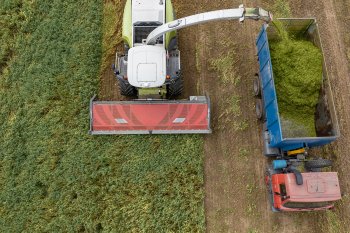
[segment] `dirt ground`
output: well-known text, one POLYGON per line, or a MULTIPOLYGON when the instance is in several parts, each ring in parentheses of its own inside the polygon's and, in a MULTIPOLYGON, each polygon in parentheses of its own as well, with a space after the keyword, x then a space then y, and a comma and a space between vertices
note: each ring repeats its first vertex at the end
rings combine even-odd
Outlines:
MULTIPOLYGON (((261 26, 261 22, 246 22, 242 25, 237 22, 216 22, 185 29, 180 32, 180 48, 182 52, 182 68, 186 83, 186 90, 188 94, 200 94, 207 93, 212 99, 212 112, 213 134, 205 137, 205 200, 207 231, 212 232, 350 232, 348 221, 350 216, 348 195, 349 187, 348 174, 349 168, 346 153, 349 149, 349 116, 350 110, 347 104, 349 99, 349 71, 346 54, 350 54, 349 49, 350 39, 346 27, 349 20, 349 3, 338 1, 303 1, 290 1, 293 17, 316 17, 319 24, 331 81, 335 92, 335 98, 341 126, 341 137, 336 144, 330 147, 330 151, 334 150, 336 163, 334 170, 339 170, 344 197, 342 202, 338 204, 335 212, 275 214, 270 211, 263 176, 267 160, 262 154, 261 125, 256 121, 254 109, 254 98, 252 94, 252 84, 254 73, 258 70, 256 58, 255 41, 256 36, 261 26), (227 84, 220 79, 218 72, 210 69, 211 60, 226 56, 228 50, 235 50, 234 72, 236 77, 241 81, 237 84, 227 84), (233 114, 222 117, 222 113, 236 104, 231 96, 239 96, 240 113, 229 111, 233 114), (230 43, 230 48, 224 45, 230 43)), ((223 8, 236 7, 242 2, 238 1, 218 1, 202 0, 195 3, 187 1, 176 1, 178 17, 223 8)), ((247 6, 262 6, 268 9, 272 2, 262 1, 242 1, 247 6)))
MULTIPOLYGON (((205 204, 207 231, 214 232, 350 232, 350 200, 349 196, 350 184, 349 178, 350 166, 347 153, 350 149, 350 71, 350 33, 348 29, 350 25, 350 0, 294 0, 289 2, 294 17, 316 17, 321 34, 327 66, 333 90, 342 135, 337 142, 326 148, 331 153, 336 165, 333 170, 339 171, 343 200, 338 203, 334 211, 311 213, 271 213, 263 178, 267 160, 262 153, 261 125, 256 119, 254 109, 254 98, 252 92, 252 81, 258 69, 255 46, 255 39, 262 23, 246 21, 243 25, 235 21, 209 23, 181 30, 178 35, 182 59, 182 71, 185 81, 185 91, 187 95, 208 94, 212 102, 212 118, 213 134, 205 136, 205 204), (212 62, 229 55, 230 51, 234 53, 232 67, 233 78, 240 81, 227 83, 213 67, 212 62)), ((202 0, 192 1, 174 0, 178 18, 196 13, 218 9, 236 7, 243 2, 223 0, 218 1, 202 0)), ((100 95, 107 99, 120 99, 112 71, 108 68, 102 72, 102 83, 100 95)), ((260 6, 268 9, 273 4, 273 0, 256 0, 252 1, 242 0, 246 6, 260 6)))

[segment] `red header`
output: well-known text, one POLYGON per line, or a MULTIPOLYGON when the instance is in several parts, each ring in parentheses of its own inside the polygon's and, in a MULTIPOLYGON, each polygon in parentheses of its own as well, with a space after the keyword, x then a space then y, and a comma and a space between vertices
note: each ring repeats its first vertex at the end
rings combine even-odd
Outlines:
POLYGON ((141 103, 137 102, 128 104, 120 103, 102 103, 96 102, 92 104, 92 132, 101 131, 105 132, 112 131, 156 131, 160 130, 169 131, 209 130, 208 104, 204 103, 141 103))

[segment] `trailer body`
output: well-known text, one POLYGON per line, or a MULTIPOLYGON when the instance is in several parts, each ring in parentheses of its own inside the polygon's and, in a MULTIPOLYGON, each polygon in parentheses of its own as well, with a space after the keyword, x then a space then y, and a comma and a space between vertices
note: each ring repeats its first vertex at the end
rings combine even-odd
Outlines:
MULTIPOLYGON (((284 132, 286 129, 282 127, 278 104, 278 100, 275 87, 273 71, 273 66, 270 55, 269 42, 278 36, 276 28, 272 25, 264 24, 256 40, 257 53, 259 62, 259 72, 262 94, 263 106, 265 113, 265 125, 264 130, 265 146, 265 154, 269 154, 266 151, 272 151, 276 149, 284 151, 288 151, 306 147, 310 148, 325 145, 335 140, 339 135, 339 130, 337 118, 334 106, 332 92, 328 77, 324 59, 323 60, 323 81, 319 99, 315 112, 315 119, 316 137, 287 137, 284 132)), ((285 27, 289 34, 301 36, 310 41, 323 52, 317 24, 315 18, 295 19, 285 18, 280 20, 285 27)))

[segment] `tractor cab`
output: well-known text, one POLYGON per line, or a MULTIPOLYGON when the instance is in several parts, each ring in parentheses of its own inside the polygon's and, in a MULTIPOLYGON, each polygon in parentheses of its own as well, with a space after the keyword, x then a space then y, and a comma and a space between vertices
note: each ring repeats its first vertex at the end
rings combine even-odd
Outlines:
POLYGON ((308 172, 306 173, 300 173, 302 177, 302 184, 297 184, 296 176, 292 173, 282 173, 270 174, 266 176, 266 181, 268 186, 272 209, 277 212, 282 211, 306 211, 332 209, 334 205, 333 202, 341 199, 341 196, 337 172, 308 172))

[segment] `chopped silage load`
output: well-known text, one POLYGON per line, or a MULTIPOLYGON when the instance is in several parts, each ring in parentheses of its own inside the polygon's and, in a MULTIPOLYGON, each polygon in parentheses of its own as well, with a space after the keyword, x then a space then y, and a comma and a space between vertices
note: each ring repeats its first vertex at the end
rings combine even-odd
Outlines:
POLYGON ((273 70, 275 84, 277 95, 279 110, 284 138, 291 137, 316 137, 315 122, 315 109, 319 98, 319 94, 322 83, 322 52, 312 43, 306 40, 292 39, 280 24, 276 23, 280 36, 280 40, 275 40, 270 42, 270 48, 273 70))

